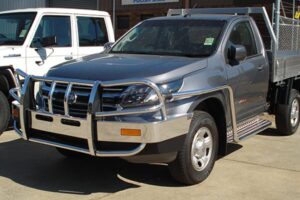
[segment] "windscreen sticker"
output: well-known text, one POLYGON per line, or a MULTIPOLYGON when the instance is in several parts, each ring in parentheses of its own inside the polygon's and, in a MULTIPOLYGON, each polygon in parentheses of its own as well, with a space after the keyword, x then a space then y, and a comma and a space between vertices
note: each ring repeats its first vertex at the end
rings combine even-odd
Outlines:
POLYGON ((212 46, 214 42, 214 38, 206 38, 204 44, 206 46, 212 46))
POLYGON ((26 36, 27 32, 26 28, 25 30, 24 28, 19 35, 20 38, 24 38, 26 36))

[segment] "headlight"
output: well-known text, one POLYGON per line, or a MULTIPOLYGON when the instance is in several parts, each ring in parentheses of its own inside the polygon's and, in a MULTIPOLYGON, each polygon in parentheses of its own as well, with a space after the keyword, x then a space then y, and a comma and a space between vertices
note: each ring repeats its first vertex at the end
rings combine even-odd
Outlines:
POLYGON ((183 80, 181 79, 179 80, 174 81, 164 84, 160 85, 159 87, 162 93, 162 94, 167 95, 174 93, 179 91, 182 86, 183 82, 183 80))
MULTIPOLYGON (((124 108, 132 107, 145 106, 151 106, 155 105, 159 103, 158 97, 154 90, 151 88, 145 85, 134 85, 129 87, 125 90, 121 96, 121 101, 120 106, 124 108)), ((178 80, 172 82, 160 85, 159 86, 160 90, 162 94, 167 96, 172 93, 177 92, 181 87, 183 82, 182 80, 178 80)))

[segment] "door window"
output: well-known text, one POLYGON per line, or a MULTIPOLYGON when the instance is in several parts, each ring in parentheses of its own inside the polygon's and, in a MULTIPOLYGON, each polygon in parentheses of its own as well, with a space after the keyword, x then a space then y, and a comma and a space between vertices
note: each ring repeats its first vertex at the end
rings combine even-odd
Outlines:
POLYGON ((232 45, 242 45, 246 48, 247 52, 247 57, 249 57, 257 54, 258 52, 254 37, 253 32, 251 26, 249 22, 241 22, 234 26, 231 34, 226 47, 227 47, 227 49, 232 45))
POLYGON ((86 46, 102 46, 106 43, 108 42, 108 36, 105 22, 103 18, 82 17, 81 17, 77 18, 79 37, 79 46, 83 47, 86 46))
POLYGON ((71 31, 71 24, 70 17, 68 16, 44 16, 41 21, 39 25, 33 41, 35 44, 38 40, 43 48, 44 47, 49 46, 49 45, 44 44, 51 39, 53 39, 55 44, 50 46, 60 47, 70 47, 72 46, 71 31), (46 41, 45 43, 42 41, 46 41))

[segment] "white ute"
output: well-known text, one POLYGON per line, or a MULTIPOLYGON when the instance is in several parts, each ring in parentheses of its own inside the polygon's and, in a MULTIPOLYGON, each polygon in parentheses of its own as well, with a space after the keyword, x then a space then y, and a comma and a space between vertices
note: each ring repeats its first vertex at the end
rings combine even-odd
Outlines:
POLYGON ((99 53, 104 50, 104 44, 115 41, 114 33, 110 17, 107 12, 100 11, 73 9, 47 8, 40 8, 36 9, 26 9, 0 12, 0 134, 6 129, 10 119, 10 108, 9 103, 11 100, 9 96, 9 89, 16 87, 13 76, 14 70, 19 69, 33 75, 43 75, 52 67, 64 62, 91 54, 99 53))

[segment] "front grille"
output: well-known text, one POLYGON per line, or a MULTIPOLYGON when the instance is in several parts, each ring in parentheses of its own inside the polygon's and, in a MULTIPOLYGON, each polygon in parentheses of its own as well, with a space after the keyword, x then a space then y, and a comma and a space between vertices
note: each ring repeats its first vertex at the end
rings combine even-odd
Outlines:
MULTIPOLYGON (((88 106, 88 102, 92 88, 91 86, 73 85, 71 93, 75 94, 77 97, 76 102, 72 103, 69 103, 69 115, 75 117, 86 118, 88 106)), ((102 107, 98 110, 107 111, 113 111, 117 110, 117 105, 121 102, 120 95, 125 91, 127 87, 112 87, 110 88, 103 88, 102 93, 101 91, 102 97, 102 107)), ((68 85, 69 84, 65 84, 57 83, 53 94, 52 103, 53 109, 53 113, 63 115, 65 114, 64 107, 64 98, 68 85)), ((51 87, 51 82, 45 82, 41 88, 42 102, 42 106, 45 111, 49 111, 49 105, 48 98, 51 87)))
POLYGON ((127 86, 117 86, 119 87, 103 88, 102 95, 102 110, 105 111, 116 111, 117 109, 117 104, 118 106, 121 102, 121 98, 120 98, 122 93, 127 89, 127 86))

